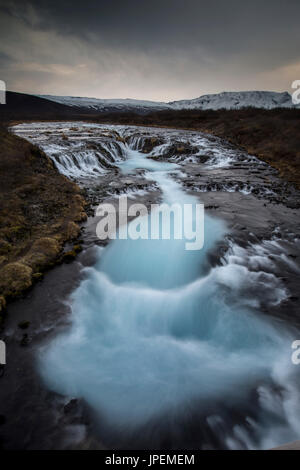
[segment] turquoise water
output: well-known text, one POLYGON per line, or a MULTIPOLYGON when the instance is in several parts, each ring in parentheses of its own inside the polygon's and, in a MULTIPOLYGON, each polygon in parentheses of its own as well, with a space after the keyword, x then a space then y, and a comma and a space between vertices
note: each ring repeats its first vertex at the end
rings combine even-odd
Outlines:
MULTIPOLYGON (((252 295, 247 297, 245 286, 263 281, 244 266, 228 263, 213 268, 209 265, 208 254, 226 235, 226 226, 222 220, 205 216, 205 245, 200 251, 188 251, 184 249, 185 240, 114 240, 103 250, 99 249, 98 260, 94 266, 86 269, 86 278, 71 296, 72 323, 70 328, 45 347, 39 359, 40 371, 49 388, 69 396, 83 397, 98 416, 117 429, 133 429, 160 415, 176 416, 195 401, 203 407, 215 400, 227 404, 245 404, 250 390, 271 381, 282 387, 290 368, 290 336, 282 328, 280 332, 271 321, 255 313, 256 302, 252 295)), ((163 202, 184 204, 200 202, 185 193, 169 174, 177 170, 177 165, 156 162, 135 151, 128 150, 128 161, 119 164, 123 172, 129 172, 142 167, 162 190, 163 202)), ((282 437, 280 433, 259 446, 269 445, 282 437)), ((266 289, 272 289, 272 278, 266 279, 266 289)), ((284 436, 291 436, 286 430, 284 436)), ((262 409, 266 406, 261 400, 262 409)))

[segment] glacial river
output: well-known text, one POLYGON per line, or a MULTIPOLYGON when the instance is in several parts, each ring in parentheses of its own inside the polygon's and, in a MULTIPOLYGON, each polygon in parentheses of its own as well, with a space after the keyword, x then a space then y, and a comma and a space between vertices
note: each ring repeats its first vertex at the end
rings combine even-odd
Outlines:
MULTIPOLYGON (((209 256, 231 232, 224 220, 205 214, 204 229, 204 247, 200 250, 185 250, 186 239, 155 240, 141 239, 112 240, 106 247, 98 247, 95 265, 84 269, 84 279, 69 298, 72 313, 70 326, 46 343, 38 355, 38 366, 42 379, 48 388, 62 395, 83 399, 89 405, 103 441, 108 434, 110 443, 133 447, 139 433, 143 433, 142 445, 180 447, 199 442, 198 448, 269 448, 300 436, 299 405, 299 375, 291 361, 291 342, 295 339, 287 326, 260 312, 261 292, 270 305, 278 305, 288 294, 274 274, 251 269, 243 260, 252 258, 246 249, 229 243, 228 250, 216 265, 211 265, 209 256), (194 430, 199 436, 192 435, 194 430)), ((122 147, 122 159, 112 159, 122 175, 133 175, 140 172, 160 190, 162 204, 198 204, 202 199, 187 192, 177 177, 182 170, 180 163, 155 160, 137 148, 136 139, 118 144, 122 147)), ((262 247, 253 254, 253 259, 268 257, 262 247)), ((85 156, 84 165, 74 164, 74 172, 92 164, 85 156)), ((144 216, 148 224, 150 216, 144 216)))

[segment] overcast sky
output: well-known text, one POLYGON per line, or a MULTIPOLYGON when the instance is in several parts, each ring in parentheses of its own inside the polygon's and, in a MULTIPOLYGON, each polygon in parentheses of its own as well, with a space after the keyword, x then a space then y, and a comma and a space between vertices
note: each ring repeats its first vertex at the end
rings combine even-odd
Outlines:
POLYGON ((197 97, 203 94, 237 90, 260 90, 291 91, 291 82, 300 78, 300 0, 96 0, 63 0, 55 1, 38 0, 26 1, 0 0, 0 79, 4 80, 9 90, 31 93, 97 97, 102 98, 134 98, 166 101, 197 97))

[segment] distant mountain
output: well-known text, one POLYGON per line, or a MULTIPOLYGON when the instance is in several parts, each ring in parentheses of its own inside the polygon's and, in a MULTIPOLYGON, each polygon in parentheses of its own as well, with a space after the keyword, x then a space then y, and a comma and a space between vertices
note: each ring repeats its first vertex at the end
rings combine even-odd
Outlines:
POLYGON ((102 112, 135 112, 140 114, 144 114, 155 111, 170 110, 197 109, 238 109, 247 107, 266 108, 264 109, 300 107, 293 105, 291 95, 287 92, 281 92, 283 93, 264 91, 245 91, 241 92, 224 92, 217 94, 204 95, 199 98, 169 102, 168 103, 142 100, 126 99, 103 99, 65 96, 39 95, 42 98, 72 107, 102 112))
POLYGON ((141 114, 145 114, 154 111, 168 110, 172 108, 167 103, 143 100, 127 99, 106 99, 88 98, 80 97, 62 96, 42 95, 38 95, 39 97, 72 107, 103 112, 137 112, 141 114))
POLYGON ((215 110, 226 109, 238 109, 248 107, 252 107, 269 109, 276 108, 300 108, 300 106, 294 106, 292 102, 291 97, 287 92, 281 93, 262 91, 236 92, 225 92, 218 94, 205 95, 195 99, 175 101, 167 103, 141 100, 125 99, 104 99, 62 96, 42 95, 31 95, 8 91, 6 94, 6 105, 0 105, 0 122, 7 122, 13 120, 57 119, 61 120, 69 119, 73 120, 80 119, 84 119, 104 113, 113 114, 111 113, 125 114, 126 112, 144 115, 158 111, 185 110, 204 110, 211 109, 215 110))
POLYGON ((294 107, 291 96, 288 92, 281 92, 283 93, 264 91, 244 91, 242 92, 224 92, 217 94, 204 95, 196 99, 175 101, 167 104, 172 106, 173 109, 238 109, 248 107, 252 107, 270 109, 279 107, 281 108, 294 107))
POLYGON ((52 100, 51 101, 37 96, 14 92, 8 91, 6 94, 6 105, 0 104, 0 120, 3 121, 29 119, 37 119, 41 118, 50 119, 75 117, 79 112, 73 108, 59 103, 52 100))

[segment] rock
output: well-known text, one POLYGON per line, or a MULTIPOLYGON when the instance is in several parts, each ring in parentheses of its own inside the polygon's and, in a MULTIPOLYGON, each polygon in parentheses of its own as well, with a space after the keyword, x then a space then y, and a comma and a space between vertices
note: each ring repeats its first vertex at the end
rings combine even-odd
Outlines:
POLYGON ((76 257, 78 253, 82 251, 82 246, 79 244, 73 246, 72 250, 70 250, 64 253, 61 258, 62 262, 64 262, 68 263, 73 261, 76 257))
POLYGON ((172 157, 176 155, 192 155, 195 151, 195 149, 190 144, 181 142, 179 143, 175 143, 167 148, 165 152, 161 157, 168 158, 172 157))
POLYGON ((76 257, 76 252, 72 250, 69 251, 63 254, 62 259, 63 262, 69 263, 73 261, 76 257))
POLYGON ((122 137, 118 135, 118 136, 115 137, 115 140, 119 142, 126 143, 126 140, 122 137))
POLYGON ((147 138, 145 138, 143 142, 143 147, 141 151, 144 153, 150 153, 154 148, 155 147, 162 144, 163 142, 164 141, 155 137, 147 138))
POLYGON ((71 399, 64 407, 64 413, 67 414, 76 410, 78 402, 78 400, 74 398, 75 399, 71 399))
POLYGON ((27 329, 29 327, 30 323, 31 322, 27 320, 23 320, 25 321, 22 321, 18 323, 18 327, 21 329, 27 329))
POLYGON ((27 333, 24 333, 20 342, 20 345, 23 346, 27 346, 29 343, 29 338, 27 333))

